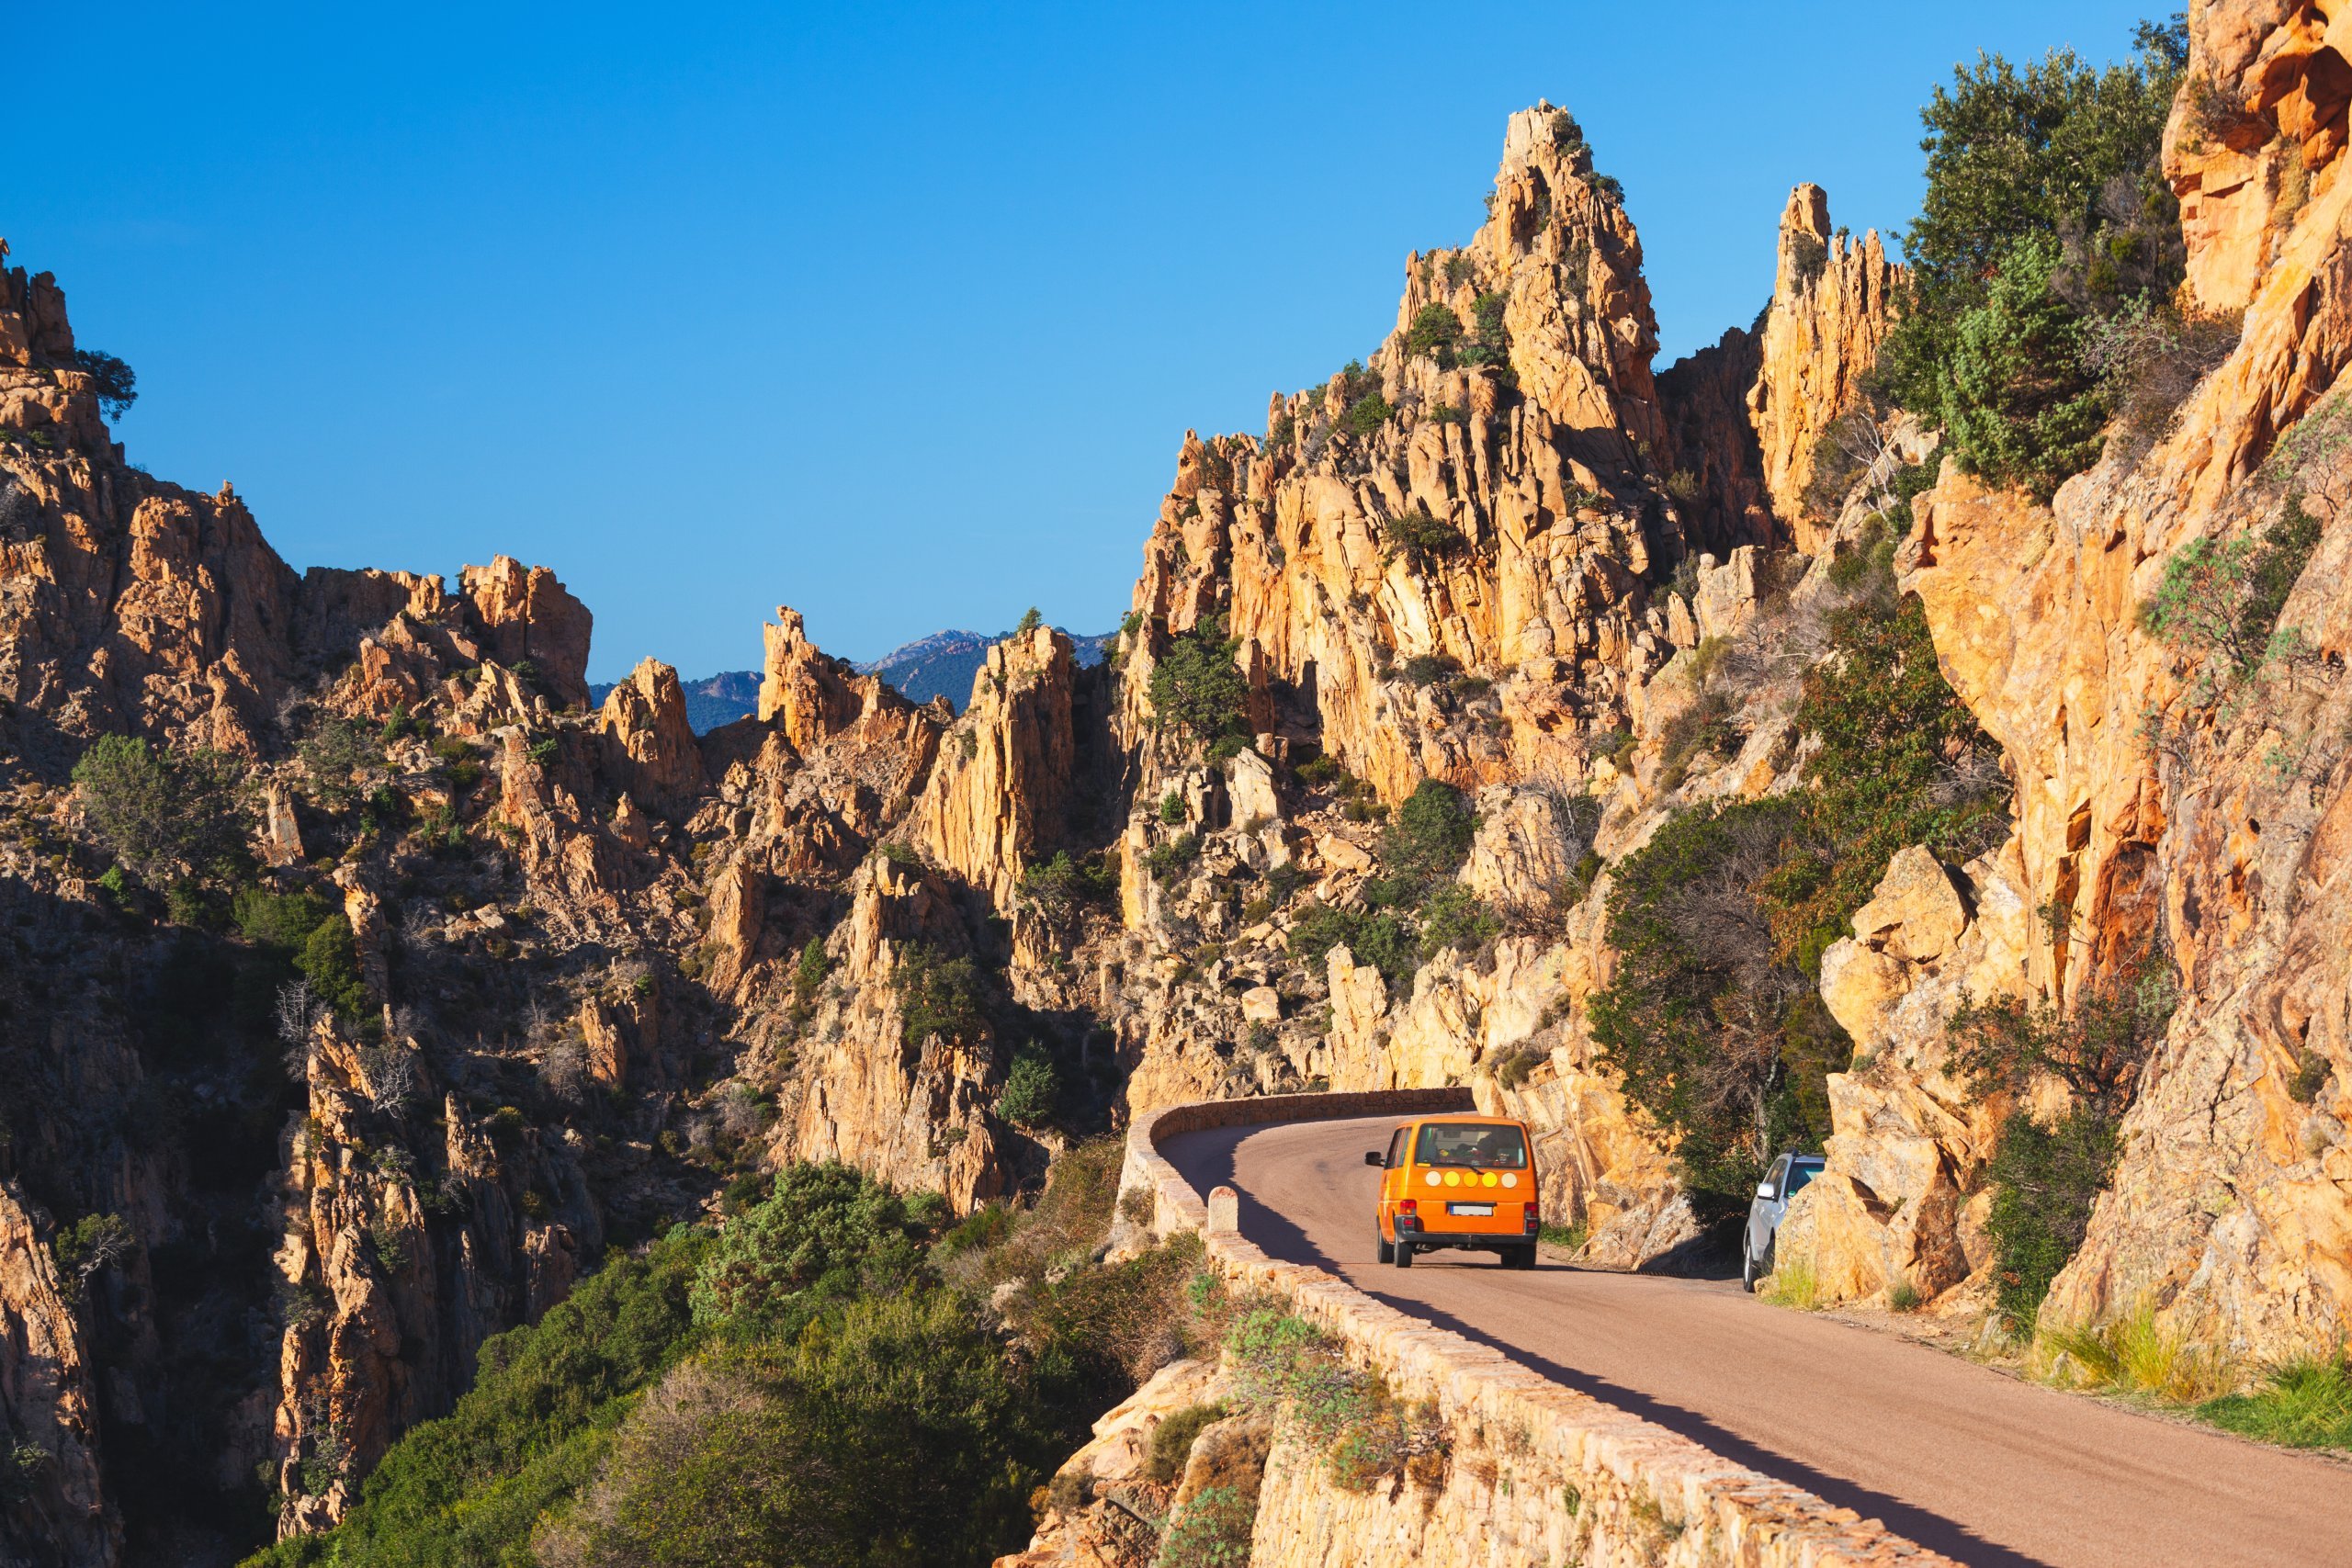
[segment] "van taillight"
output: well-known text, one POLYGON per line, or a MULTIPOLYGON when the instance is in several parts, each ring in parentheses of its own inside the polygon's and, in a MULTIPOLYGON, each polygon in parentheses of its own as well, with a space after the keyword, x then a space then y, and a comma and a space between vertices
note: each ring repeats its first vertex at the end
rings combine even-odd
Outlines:
POLYGON ((1408 1198, 1398 1201, 1397 1212, 1404 1214, 1414 1215, 1418 1213, 1418 1206, 1417 1200, 1408 1198))
POLYGON ((1540 1227, 1540 1217, 1537 1206, 1532 1202, 1523 1206, 1525 1234, 1532 1235, 1538 1234, 1540 1227))

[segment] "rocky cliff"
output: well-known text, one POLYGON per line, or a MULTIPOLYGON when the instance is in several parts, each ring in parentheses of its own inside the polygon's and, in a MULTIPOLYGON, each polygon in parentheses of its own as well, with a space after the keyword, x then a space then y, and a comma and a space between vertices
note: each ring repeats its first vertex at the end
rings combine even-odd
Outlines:
POLYGON ((1284 1090, 1464 1086, 1536 1127, 1547 1212, 1599 1266, 1672 1267, 1713 1219, 1597 1033, 1591 1002, 1623 970, 1608 935, 1620 875, 1668 824, 1816 790, 1803 694, 1838 671, 1832 628, 1873 593, 1916 595, 1942 678, 1989 737, 2011 816, 1957 852, 1881 845, 1802 998, 1826 1010, 1828 1162, 1786 1233, 1827 1296, 1980 1309, 1989 1287, 1984 1167, 2010 1103, 1956 1069, 1946 1021, 1972 1002, 2076 998, 2156 942, 2178 971, 2169 1030, 2132 1098, 2119 1168, 2051 1310, 2086 1320, 2150 1302, 2169 1326, 2252 1363, 2338 1332, 2346 1303, 2344 803, 2342 361, 2343 63, 2323 28, 2217 3, 2197 17, 2193 76, 2166 139, 2199 301, 2245 317, 2241 341, 2153 446, 2113 453, 2044 504, 1948 468, 1914 506, 1893 499, 1935 439, 1869 389, 1905 277, 1800 186, 1779 226, 1775 293, 1757 323, 1658 376, 1639 236, 1572 117, 1545 103, 1510 118, 1486 220, 1466 245, 1413 254, 1388 337, 1318 388, 1272 397, 1264 433, 1184 438, 1110 663, 1090 670, 1050 627, 989 646, 960 715, 822 653, 787 608, 767 628, 756 712, 697 736, 675 672, 650 660, 587 707, 588 615, 548 571, 501 557, 458 576, 288 570, 233 494, 182 491, 124 463, 51 278, 10 272, 0 305, 0 1061, 17 1092, 0 1114, 0 1436, 28 1477, 0 1540, 79 1564, 218 1560, 266 1513, 288 1532, 333 1522, 388 1443, 466 1388, 488 1337, 541 1314, 601 1258, 794 1159, 841 1158, 967 1209, 1025 1191, 1069 1141, 1178 1102, 1284 1090), (2293 506, 2318 536, 2278 621, 2295 636, 2224 674, 2138 613, 2185 547, 2263 536, 2293 506), (153 741, 164 788, 219 801, 239 840, 133 854, 75 760, 109 734, 153 741))

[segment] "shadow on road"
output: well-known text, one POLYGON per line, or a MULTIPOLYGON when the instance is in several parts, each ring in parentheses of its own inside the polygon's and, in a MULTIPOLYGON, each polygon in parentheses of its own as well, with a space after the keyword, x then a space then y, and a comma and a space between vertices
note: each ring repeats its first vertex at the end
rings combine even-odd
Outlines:
MULTIPOLYGON (((2044 1561, 1985 1540, 1951 1519, 1837 1477, 1744 1439, 1700 1414, 1528 1351, 1517 1344, 1487 1333, 1421 1300, 1351 1281, 1374 1300, 1497 1351, 1532 1371, 1699 1443, 1714 1454, 1812 1493, 1831 1504, 1879 1521, 1918 1544, 1979 1568, 2050 1568, 2044 1561)), ((1316 1267, 1344 1279, 1341 1262, 1320 1248, 1300 1226, 1266 1207, 1235 1181, 1237 1145, 1259 1128, 1252 1127, 1189 1134, 1168 1154, 1194 1190, 1204 1194, 1216 1185, 1235 1186, 1241 1233, 1276 1259, 1316 1267)), ((1676 1274, 1708 1278, 1699 1255, 1676 1274)), ((1544 1272, 1572 1272, 1555 1265, 1544 1272)))
POLYGON ((1587 1394, 1698 1443, 1718 1456, 1808 1491, 1830 1503, 1879 1521, 1918 1544, 1979 1568, 2050 1568, 2045 1562, 1985 1540, 1954 1521, 1813 1468, 1747 1441, 1699 1414, 1530 1352, 1516 1344, 1484 1332, 1428 1303, 1368 1288, 1365 1293, 1400 1311, 1493 1349, 1552 1382, 1587 1394))

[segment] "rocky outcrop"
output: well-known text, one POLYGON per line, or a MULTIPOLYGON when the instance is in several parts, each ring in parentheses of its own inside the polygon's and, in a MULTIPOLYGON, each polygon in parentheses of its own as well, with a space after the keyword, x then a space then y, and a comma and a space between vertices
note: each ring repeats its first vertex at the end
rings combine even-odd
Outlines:
POLYGON ((565 707, 584 706, 589 699, 585 677, 592 627, 591 614, 545 567, 526 567, 511 557, 500 555, 486 568, 465 567, 460 573, 461 589, 483 634, 491 656, 511 668, 528 662, 551 694, 565 707))
POLYGON ((762 626, 766 655, 756 715, 762 723, 778 719, 784 738, 795 747, 806 750, 847 726, 868 705, 868 691, 880 688, 878 677, 858 677, 845 661, 824 655, 805 635, 803 617, 796 610, 779 606, 775 623, 762 626))
POLYGON ((684 695, 674 669, 649 658, 608 694, 598 715, 598 726, 614 753, 613 765, 626 782, 624 786, 637 801, 665 812, 675 812, 686 807, 702 791, 703 773, 699 746, 687 718, 684 695))
POLYGON ((1078 778, 1078 746, 1071 708, 1076 671, 1070 639, 1057 629, 1040 627, 992 645, 975 680, 969 705, 948 737, 914 815, 913 839, 939 864, 988 894, 1001 912, 1010 912, 1022 877, 1031 861, 1043 858, 1065 830, 1078 778))
POLYGON ((1361 371, 1270 403, 1268 437, 1187 438, 1132 602, 1143 626, 1128 640, 1125 671, 1129 734, 1148 721, 1148 676, 1167 637, 1219 612, 1260 695, 1253 723, 1316 744, 1392 801, 1430 775, 1471 786, 1545 767, 1580 774, 1588 737, 1621 722, 1626 690, 1663 660, 1663 623, 1639 586, 1675 538, 1675 507, 1647 464, 1666 437, 1647 363, 1656 343, 1637 235, 1566 112, 1542 104, 1512 117, 1487 221, 1468 246, 1412 257, 1396 332, 1361 371), (1494 680, 1502 726, 1463 712, 1411 673, 1435 660, 1494 680), (1461 343, 1417 352, 1411 328, 1432 307, 1450 312, 1461 343))
POLYGON ((54 1562, 63 1568, 111 1568, 121 1545, 119 1522, 108 1510, 100 1471, 96 1402, 75 1315, 65 1293, 79 1282, 62 1279, 18 1192, 0 1185, 0 1464, 6 1465, 11 1495, 0 1514, 0 1546, 13 1560, 54 1562))
MULTIPOLYGON (((1820 445, 1842 418, 1866 402, 1862 383, 1895 321, 1905 269, 1888 261, 1874 230, 1857 241, 1830 226, 1826 193, 1806 183, 1792 189, 1780 222, 1773 295, 1753 329, 1729 329, 1720 342, 1679 363, 1657 380, 1670 428, 1674 491, 1688 503, 1686 531, 1696 546, 1723 557, 1740 545, 1789 545, 1807 557, 1824 553, 1838 519, 1811 497, 1820 445)), ((1887 444, 1855 433, 1838 455, 1841 466, 1879 457, 1887 444)))
POLYGON ((1862 401, 1861 379, 1876 364, 1882 344, 1894 322, 1905 269, 1888 262, 1875 230, 1854 243, 1844 231, 1831 231, 1826 193, 1808 183, 1793 189, 1781 220, 1774 295, 1761 332, 1759 372, 1746 400, 1761 452, 1763 483, 1774 513, 1789 528, 1795 548, 1804 555, 1819 554, 1825 541, 1823 521, 1815 518, 1805 499, 1816 469, 1816 448, 1836 422, 1862 401))

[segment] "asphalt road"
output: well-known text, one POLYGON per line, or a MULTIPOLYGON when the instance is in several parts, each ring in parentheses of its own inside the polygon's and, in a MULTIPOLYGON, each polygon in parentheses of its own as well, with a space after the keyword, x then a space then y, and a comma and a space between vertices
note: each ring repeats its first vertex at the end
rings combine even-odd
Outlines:
POLYGON ((1277 1258, 1322 1267, 1396 1308, 1501 1350, 1524 1366, 1681 1434, 1754 1469, 1799 1485, 1977 1568, 2352 1564, 2352 1465, 2275 1450, 2041 1387, 1894 1336, 1759 1303, 1728 1281, 1589 1271, 1546 1260, 1534 1273, 1500 1270, 1491 1254, 1442 1252, 1419 1257, 1408 1271, 1376 1264, 1372 1214, 1379 1175, 1362 1163, 1396 1122, 1393 1118, 1223 1130, 1174 1136, 1162 1151, 1203 1195, 1220 1183, 1237 1188, 1242 1233, 1277 1258))

